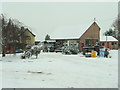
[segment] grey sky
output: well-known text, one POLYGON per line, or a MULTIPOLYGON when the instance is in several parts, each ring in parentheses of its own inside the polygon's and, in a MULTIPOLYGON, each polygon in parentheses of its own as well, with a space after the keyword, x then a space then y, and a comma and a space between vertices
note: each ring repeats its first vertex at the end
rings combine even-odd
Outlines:
MULTIPOLYGON (((78 2, 73 3, 73 2, 56 3, 50 2, 52 3, 47 2, 47 3, 40 2, 30 3, 29 2, 17 3, 9 2, 11 3, 5 2, 3 4, 3 9, 2 7, 3 13, 5 13, 9 19, 9 17, 11 17, 17 19, 22 22, 27 26, 29 26, 32 30, 32 32, 36 35, 36 39, 39 40, 43 40, 46 34, 50 34, 50 35, 57 30, 63 29, 61 28, 67 26, 67 27, 71 26, 80 25, 90 22, 90 25, 93 21, 93 18, 96 18, 96 20, 100 26, 101 28, 101 33, 102 33, 108 29, 110 29, 109 28, 117 16, 118 12, 118 3, 116 2, 106 2, 100 3, 96 2, 86 2, 84 3, 80 2, 76 3, 78 2)), ((67 33, 69 32, 68 30, 63 33, 67 33)), ((77 33, 81 31, 76 32, 77 33)))

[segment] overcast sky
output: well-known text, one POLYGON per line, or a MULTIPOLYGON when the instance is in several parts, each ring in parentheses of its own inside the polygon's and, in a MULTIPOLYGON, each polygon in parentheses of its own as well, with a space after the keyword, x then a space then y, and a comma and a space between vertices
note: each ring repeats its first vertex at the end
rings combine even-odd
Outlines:
MULTIPOLYGON (((118 11, 118 3, 116 2, 95 2, 84 2, 86 3, 80 2, 68 2, 60 3, 50 2, 45 3, 41 2, 31 2, 33 3, 27 2, 15 2, 17 3, 9 2, 6 2, 2 3, 2 9, 3 13, 7 16, 7 18, 11 17, 19 20, 19 21, 24 23, 25 25, 30 27, 32 32, 36 35, 36 40, 42 40, 44 39, 46 34, 53 35, 51 34, 65 27, 80 25, 91 22, 90 23, 90 24, 92 23, 94 18, 96 18, 96 22, 97 22, 101 29, 101 34, 110 28, 110 27, 113 22, 117 17, 118 11)), ((69 33, 69 31, 67 30, 62 34, 67 33, 69 33)), ((81 31, 76 32, 77 33, 81 31)))

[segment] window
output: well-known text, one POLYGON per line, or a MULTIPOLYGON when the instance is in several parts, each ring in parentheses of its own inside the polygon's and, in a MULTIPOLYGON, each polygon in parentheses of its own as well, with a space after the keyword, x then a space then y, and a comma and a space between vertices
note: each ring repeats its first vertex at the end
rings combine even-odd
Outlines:
POLYGON ((104 43, 102 43, 102 46, 104 46, 104 43))
POLYGON ((99 40, 96 40, 96 44, 98 41, 99 40))
POLYGON ((32 38, 30 36, 26 36, 26 40, 30 40, 32 38))
POLYGON ((112 42, 112 45, 114 45, 114 42, 112 42))
POLYGON ((91 43, 89 43, 89 39, 86 39, 86 41, 85 45, 87 46, 91 43))
POLYGON ((116 45, 118 43, 115 42, 114 44, 116 45))

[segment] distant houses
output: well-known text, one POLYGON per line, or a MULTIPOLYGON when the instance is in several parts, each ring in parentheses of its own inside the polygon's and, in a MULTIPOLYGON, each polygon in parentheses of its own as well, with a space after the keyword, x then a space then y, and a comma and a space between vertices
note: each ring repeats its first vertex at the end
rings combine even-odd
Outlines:
POLYGON ((35 36, 28 27, 24 26, 23 24, 18 21, 14 19, 8 18, 10 19, 6 19, 3 14, 0 16, 0 54, 1 52, 4 53, 15 53, 17 49, 26 49, 26 45, 35 45, 35 36))
POLYGON ((66 34, 65 38, 64 37, 60 38, 55 37, 57 38, 52 38, 51 36, 51 40, 56 40, 57 46, 60 46, 56 48, 62 47, 64 42, 74 43, 78 43, 79 49, 81 52, 82 48, 82 47, 91 45, 92 46, 97 45, 95 44, 100 42, 100 28, 96 22, 93 22, 90 26, 90 24, 86 26, 87 25, 82 26, 81 24, 81 28, 82 27, 79 32, 75 32, 75 30, 71 31, 73 32, 69 31, 64 33, 64 32, 61 33, 66 34), (73 35, 69 33, 74 33, 72 34, 76 33, 77 34, 76 37, 70 36, 67 35, 73 35), (72 38, 66 38, 67 37, 74 37, 72 38))
POLYGON ((12 53, 16 51, 14 50, 21 49, 25 50, 27 45, 35 45, 35 35, 27 28, 21 27, 22 34, 21 32, 19 36, 18 34, 18 38, 19 38, 17 42, 16 43, 14 42, 10 43, 12 42, 7 42, 5 45, 4 49, 5 53, 12 53))
POLYGON ((61 48, 65 42, 68 43, 69 41, 69 44, 74 43, 78 43, 78 47, 80 51, 82 51, 82 47, 92 46, 96 46, 94 45, 98 44, 106 48, 115 49, 119 48, 118 47, 118 40, 111 36, 107 36, 107 44, 106 41, 106 37, 104 36, 100 37, 100 29, 99 25, 95 22, 91 23, 93 24, 84 25, 80 25, 80 27, 79 32, 75 30, 73 30, 65 32, 65 30, 60 32, 60 30, 56 36, 56 34, 52 35, 53 37, 52 36, 50 40, 56 40, 56 48, 61 48))

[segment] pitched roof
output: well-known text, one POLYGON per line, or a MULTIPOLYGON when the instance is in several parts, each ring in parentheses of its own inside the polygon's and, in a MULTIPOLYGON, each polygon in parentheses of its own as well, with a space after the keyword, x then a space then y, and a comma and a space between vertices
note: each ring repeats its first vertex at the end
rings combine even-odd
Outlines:
MULTIPOLYGON (((53 32, 50 36, 51 36, 51 39, 79 39, 84 33, 94 22, 91 24, 90 22, 88 23, 82 24, 80 25, 68 26, 61 28, 59 28, 53 32)), ((97 24, 97 23, 96 22, 96 24, 97 24)))
POLYGON ((29 32, 35 37, 35 35, 27 28, 26 30, 29 32))
MULTIPOLYGON (((119 41, 117 39, 112 36, 107 36, 107 41, 119 41)), ((100 39, 100 41, 105 42, 106 40, 106 36, 101 36, 100 39)))

